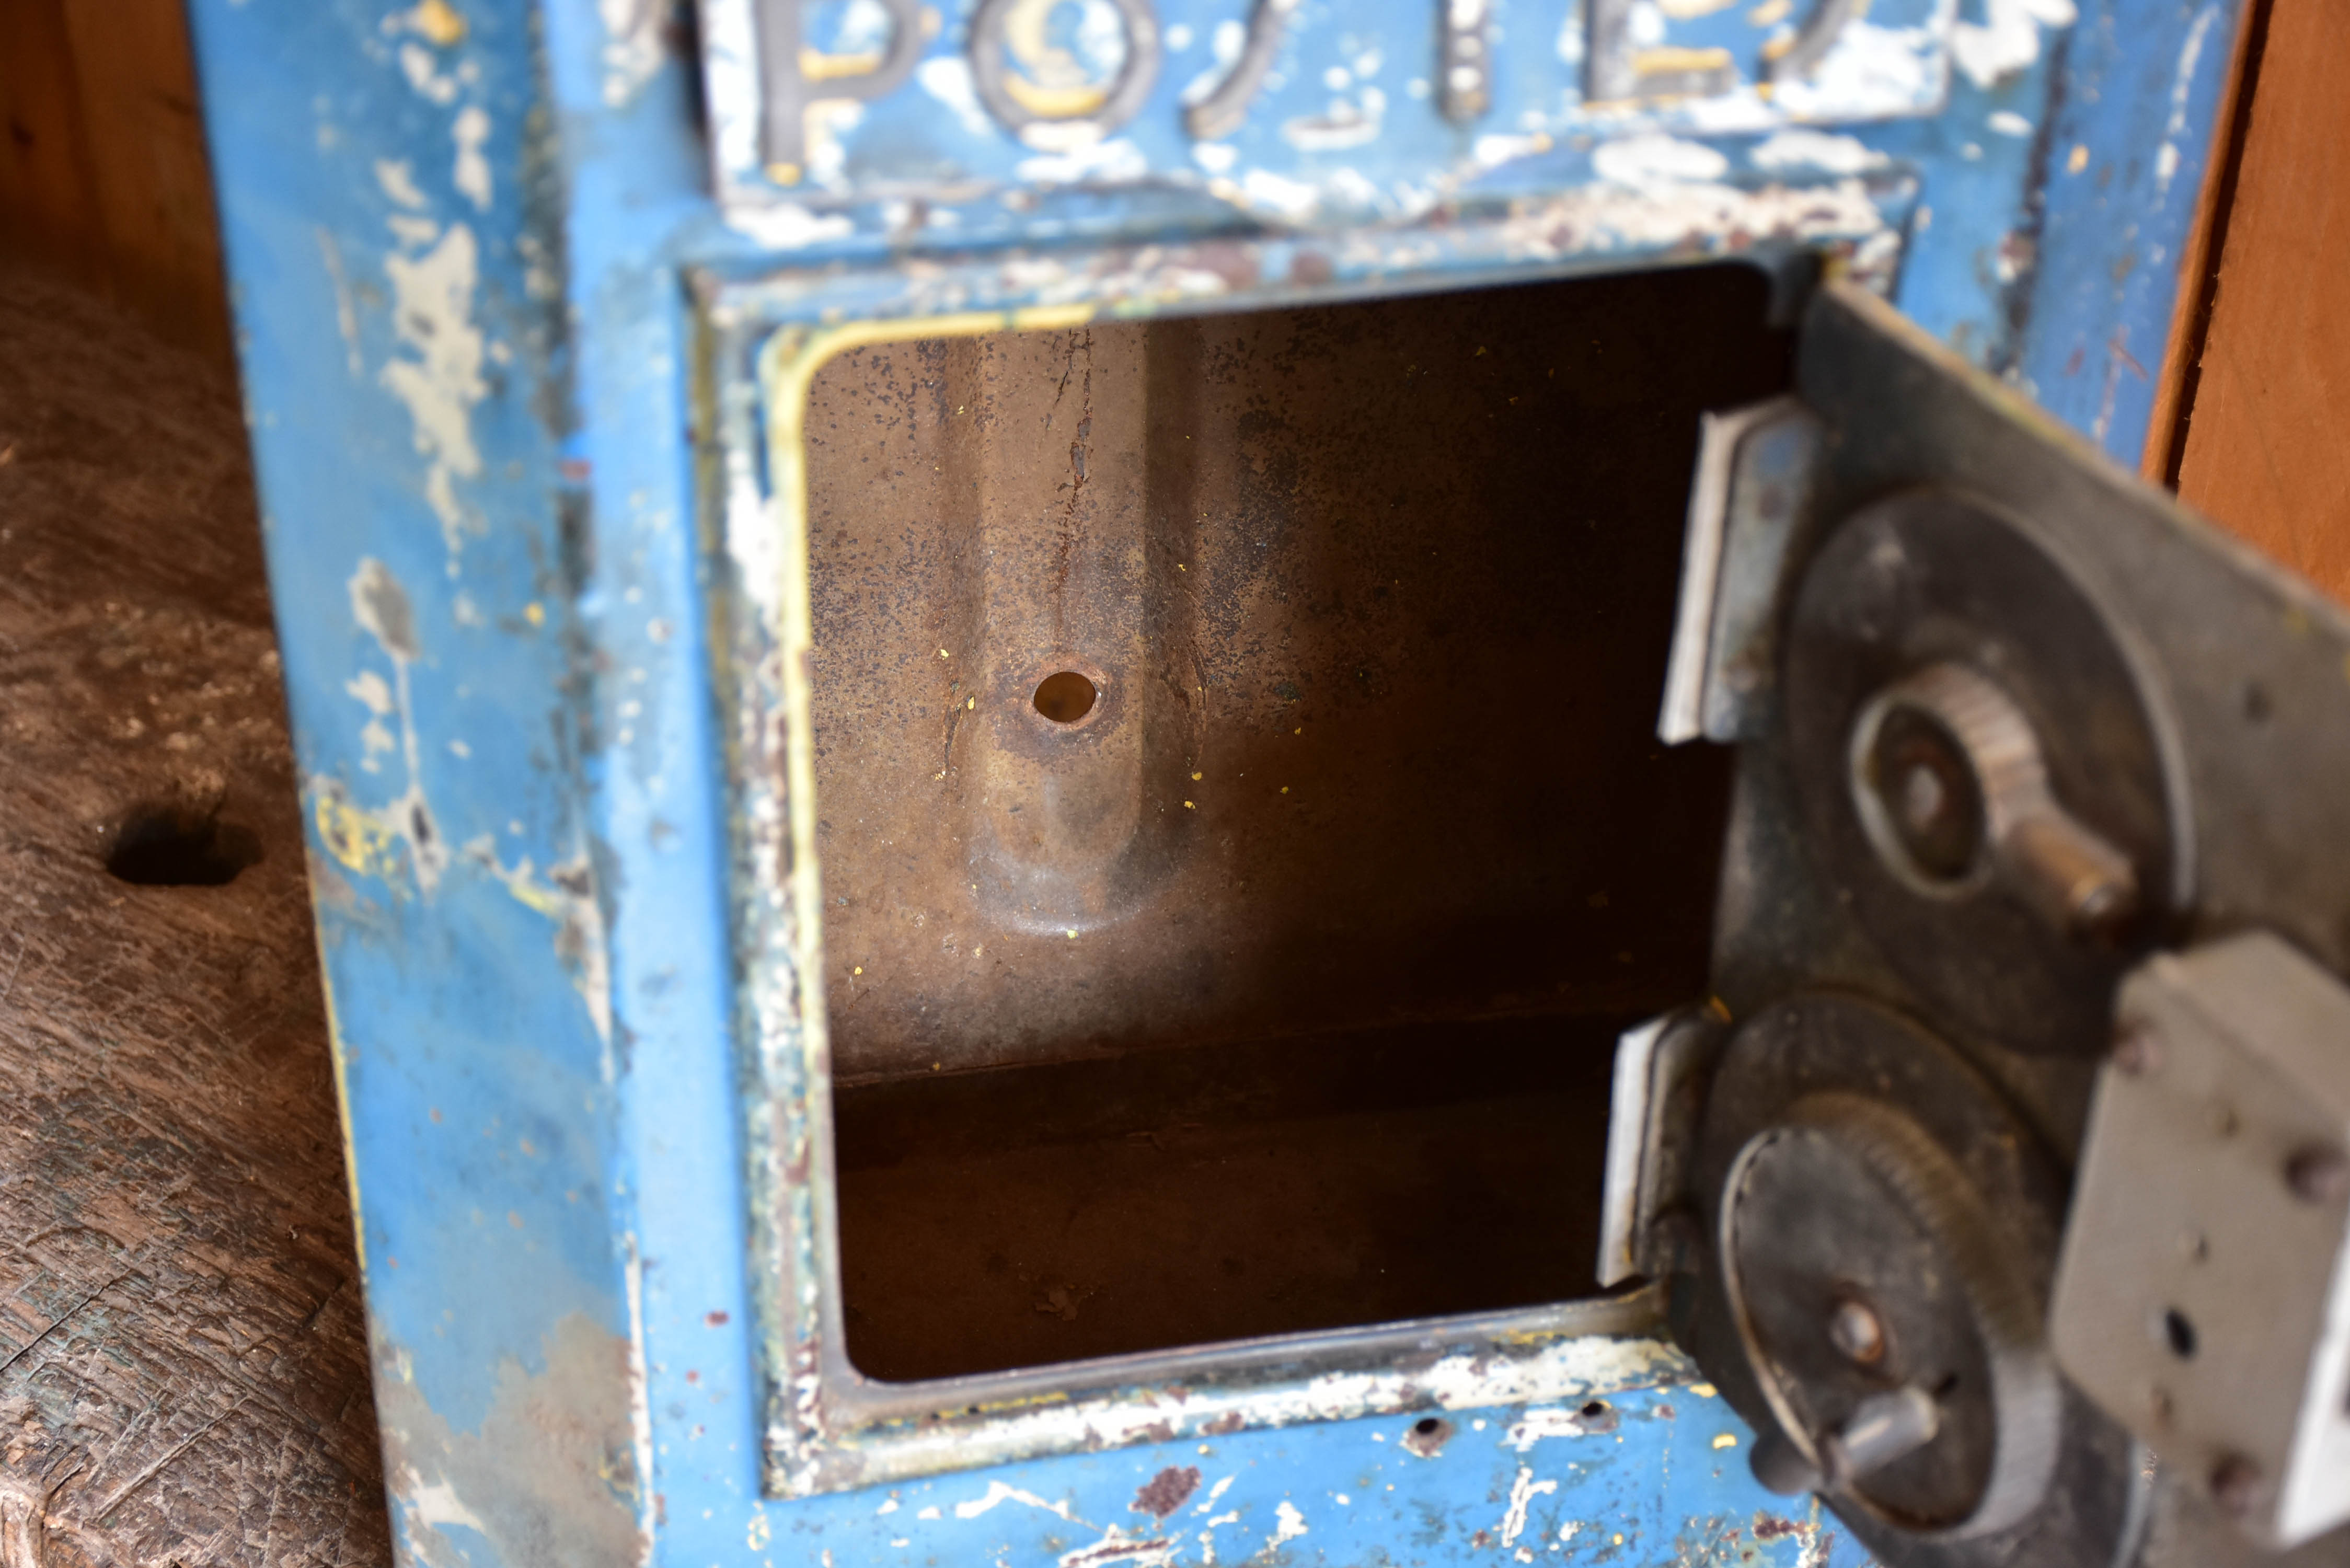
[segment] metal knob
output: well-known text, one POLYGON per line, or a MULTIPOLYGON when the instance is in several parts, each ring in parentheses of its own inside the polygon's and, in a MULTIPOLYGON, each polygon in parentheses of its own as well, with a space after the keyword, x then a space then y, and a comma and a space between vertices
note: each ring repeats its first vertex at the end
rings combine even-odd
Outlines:
POLYGON ((2027 716, 1999 685, 1962 665, 1946 662, 1930 666, 1885 690, 1865 705, 1851 734, 1850 766, 1854 799, 1866 834, 1883 863, 1905 884, 1929 897, 1956 898, 1996 883, 2008 888, 2068 937, 2102 945, 2121 945, 2142 909, 2138 876, 2127 857, 2065 809, 2054 794, 2038 739, 2027 716))

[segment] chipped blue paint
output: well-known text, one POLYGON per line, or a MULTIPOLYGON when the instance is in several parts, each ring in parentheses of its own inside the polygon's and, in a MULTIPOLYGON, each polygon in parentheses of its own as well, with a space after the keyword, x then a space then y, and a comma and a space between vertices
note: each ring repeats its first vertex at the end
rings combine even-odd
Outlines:
POLYGON ((1427 1458, 1413 1450, 1410 1419, 1366 1420, 1036 1462, 1010 1476, 967 1473, 757 1511, 743 1534, 765 1537, 765 1559, 781 1563, 990 1565, 996 1568, 1090 1568, 1096 1564, 1329 1563, 1372 1568, 1482 1559, 1560 1564, 1605 1563, 1846 1568, 1866 1561, 1832 1515, 1759 1493, 1742 1472, 1744 1431, 1719 1399, 1672 1387, 1628 1397, 1586 1418, 1576 1410, 1468 1417, 1427 1458))
MULTIPOLYGON (((1434 1459, 1399 1448, 1416 1414, 1327 1420, 1299 1376, 1233 1381, 1202 1355, 1194 1383, 1239 1414, 1219 1435, 1130 1422, 1094 1453, 1079 1430, 1021 1449, 1001 1436, 1041 1405, 978 1417, 924 1478, 786 1501, 770 1471, 779 1413, 840 1390, 766 1360, 759 1260, 804 1241, 754 1224, 755 1132, 735 950, 745 922, 712 614, 715 571, 692 432, 755 389, 694 389, 698 301, 723 301, 744 346, 796 325, 1061 303, 1110 310, 1204 308, 1650 265, 1706 255, 1837 255, 1975 361, 2008 371, 2126 462, 2137 453, 2239 8, 2210 0, 2081 0, 1880 1, 1876 24, 1915 23, 1925 69, 1903 102, 1765 98, 1757 6, 1651 17, 1641 48, 1728 49, 1731 74, 1711 98, 1595 105, 1580 7, 1495 0, 1492 106, 1463 125, 1410 87, 1430 68, 1432 5, 1306 0, 1244 122, 1204 153, 1182 133, 1183 98, 1248 12, 1237 0, 1159 5, 1167 57, 1135 117, 1088 151, 1022 145, 953 90, 971 5, 943 5, 908 83, 874 101, 785 188, 734 147, 742 107, 720 101, 717 201, 679 20, 660 0, 193 0, 299 760, 401 1560, 433 1564, 1031 1563, 1302 1563, 1857 1561, 1806 1515, 1787 1527, 1743 1473, 1744 1432, 1668 1349, 1638 1339, 1560 1342, 1627 1372, 1603 1395, 1616 1428, 1575 1434, 1580 1401, 1525 1407, 1492 1364, 1385 1397, 1441 1407, 1459 1429, 1434 1459), (1166 1471, 1201 1482, 1166 1521, 1134 1503, 1166 1471)), ((1042 1378, 1126 1407, 1173 1394, 1111 1369, 1042 1378)), ((853 1485, 866 1437, 843 1428, 825 1486, 853 1485)), ((737 0, 707 0, 705 31, 745 15, 737 0)), ((920 1426, 876 1415, 872 1445, 920 1426)))

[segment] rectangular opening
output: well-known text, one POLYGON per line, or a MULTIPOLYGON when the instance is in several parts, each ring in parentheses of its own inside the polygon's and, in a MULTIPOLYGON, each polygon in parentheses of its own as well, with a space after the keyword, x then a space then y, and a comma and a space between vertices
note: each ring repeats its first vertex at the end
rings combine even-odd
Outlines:
POLYGON ((1591 1294, 1613 1039, 1622 1025, 1700 994, 1726 796, 1723 757, 1654 741, 1699 414, 1785 389, 1791 342, 1766 324, 1763 275, 1732 265, 1290 309, 879 344, 847 350, 816 374, 806 415, 817 805, 847 1353, 860 1371, 887 1381, 950 1376, 1214 1340, 1541 1303, 1591 1294))

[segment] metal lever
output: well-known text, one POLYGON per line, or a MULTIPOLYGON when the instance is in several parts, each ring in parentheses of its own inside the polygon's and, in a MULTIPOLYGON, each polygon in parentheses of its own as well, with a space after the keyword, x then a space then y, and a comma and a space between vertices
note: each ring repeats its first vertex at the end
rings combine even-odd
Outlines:
POLYGON ((1864 1398, 1837 1428, 1814 1444, 1821 1459, 1816 1466, 1794 1439, 1777 1428, 1759 1435, 1750 1464, 1758 1483, 1777 1495, 1797 1495, 1847 1484, 1869 1475, 1931 1443, 1940 1429, 1940 1408, 1929 1394, 1910 1384, 1864 1398))
POLYGON ((1931 898, 1962 897, 1995 879, 2014 891, 2065 936, 2114 947, 2123 943, 2142 906, 2137 873, 2126 857, 2064 809, 2053 792, 2038 741, 2029 719, 2000 686, 1964 666, 1945 662, 1929 667, 1879 693, 1866 705, 1853 729, 1849 756, 1854 798, 1865 828, 1880 858, 1904 883, 1931 898))

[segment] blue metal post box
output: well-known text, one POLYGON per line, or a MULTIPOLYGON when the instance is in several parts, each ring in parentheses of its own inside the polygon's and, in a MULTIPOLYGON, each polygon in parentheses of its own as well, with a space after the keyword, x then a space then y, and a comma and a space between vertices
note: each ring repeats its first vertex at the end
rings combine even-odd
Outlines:
MULTIPOLYGON (((1794 682, 1814 623, 1757 584, 1808 550, 1807 512, 1957 473, 2013 514, 2072 472, 2140 452, 2241 7, 2210 0, 193 0, 299 767, 397 1542, 419 1565, 1027 1564, 2121 1562, 2187 1538, 2129 1416, 2074 1401, 2025 1438, 2010 1366, 2044 1363, 1987 1329, 1985 1437, 1945 1386, 1808 1430, 1801 1401, 1707 1338, 1707 1267, 1678 1265, 1640 1139, 1669 1121, 1641 1077, 1679 1035, 1618 1030, 1693 1000, 1723 1027, 1767 1012, 1763 933, 1828 930, 1788 900, 1760 912, 1778 772, 1650 735, 1764 744, 1734 656, 1784 617, 1794 682), (1870 1493, 1880 1476, 1979 1439, 1982 1474, 1870 1493)), ((1807 969, 1947 1024, 1970 1068, 2024 1107, 1965 1136, 2043 1141, 2072 1170, 2119 967, 2055 968, 2020 1023, 1893 959, 1807 969), (2096 1036, 2092 1051, 2026 1039, 2051 1019, 2096 1036)), ((2194 845, 2102 822, 2044 732, 2063 828, 1981 863, 2107 938, 2109 900, 2176 914, 2114 939, 2137 958, 2203 934, 2194 845)), ((1975 743, 1949 680, 1865 709, 1870 745, 1975 743)), ((2023 1172, 2011 1204, 2047 1219, 2023 1241, 2043 1300, 2067 1179, 2023 1172)), ((1892 1169, 1899 1137, 1804 1112, 1855 1169, 1892 1169)), ((2152 668, 2122 633, 2043 653, 2052 669, 2152 668)), ((1980 761, 1905 789, 1974 788, 2000 835, 2004 789, 1980 761)), ((2203 744, 2150 697, 2147 768, 2203 744)), ((1893 520, 1883 560, 1926 561, 1939 522, 1893 520)), ((2106 474, 2065 515, 2160 504, 2106 474)), ((1726 1220, 1680 1237, 1689 1257, 1744 1256, 1726 1220)), ((2077 726, 2135 757, 2139 732, 2092 703, 2077 726)), ((1877 1319, 1839 1305, 1839 1345, 1868 1360, 1877 1319)), ((1835 954, 1878 930, 1942 944, 1873 905, 1835 954)), ((1994 1320, 1991 1287, 1914 1310, 1994 1320)))

